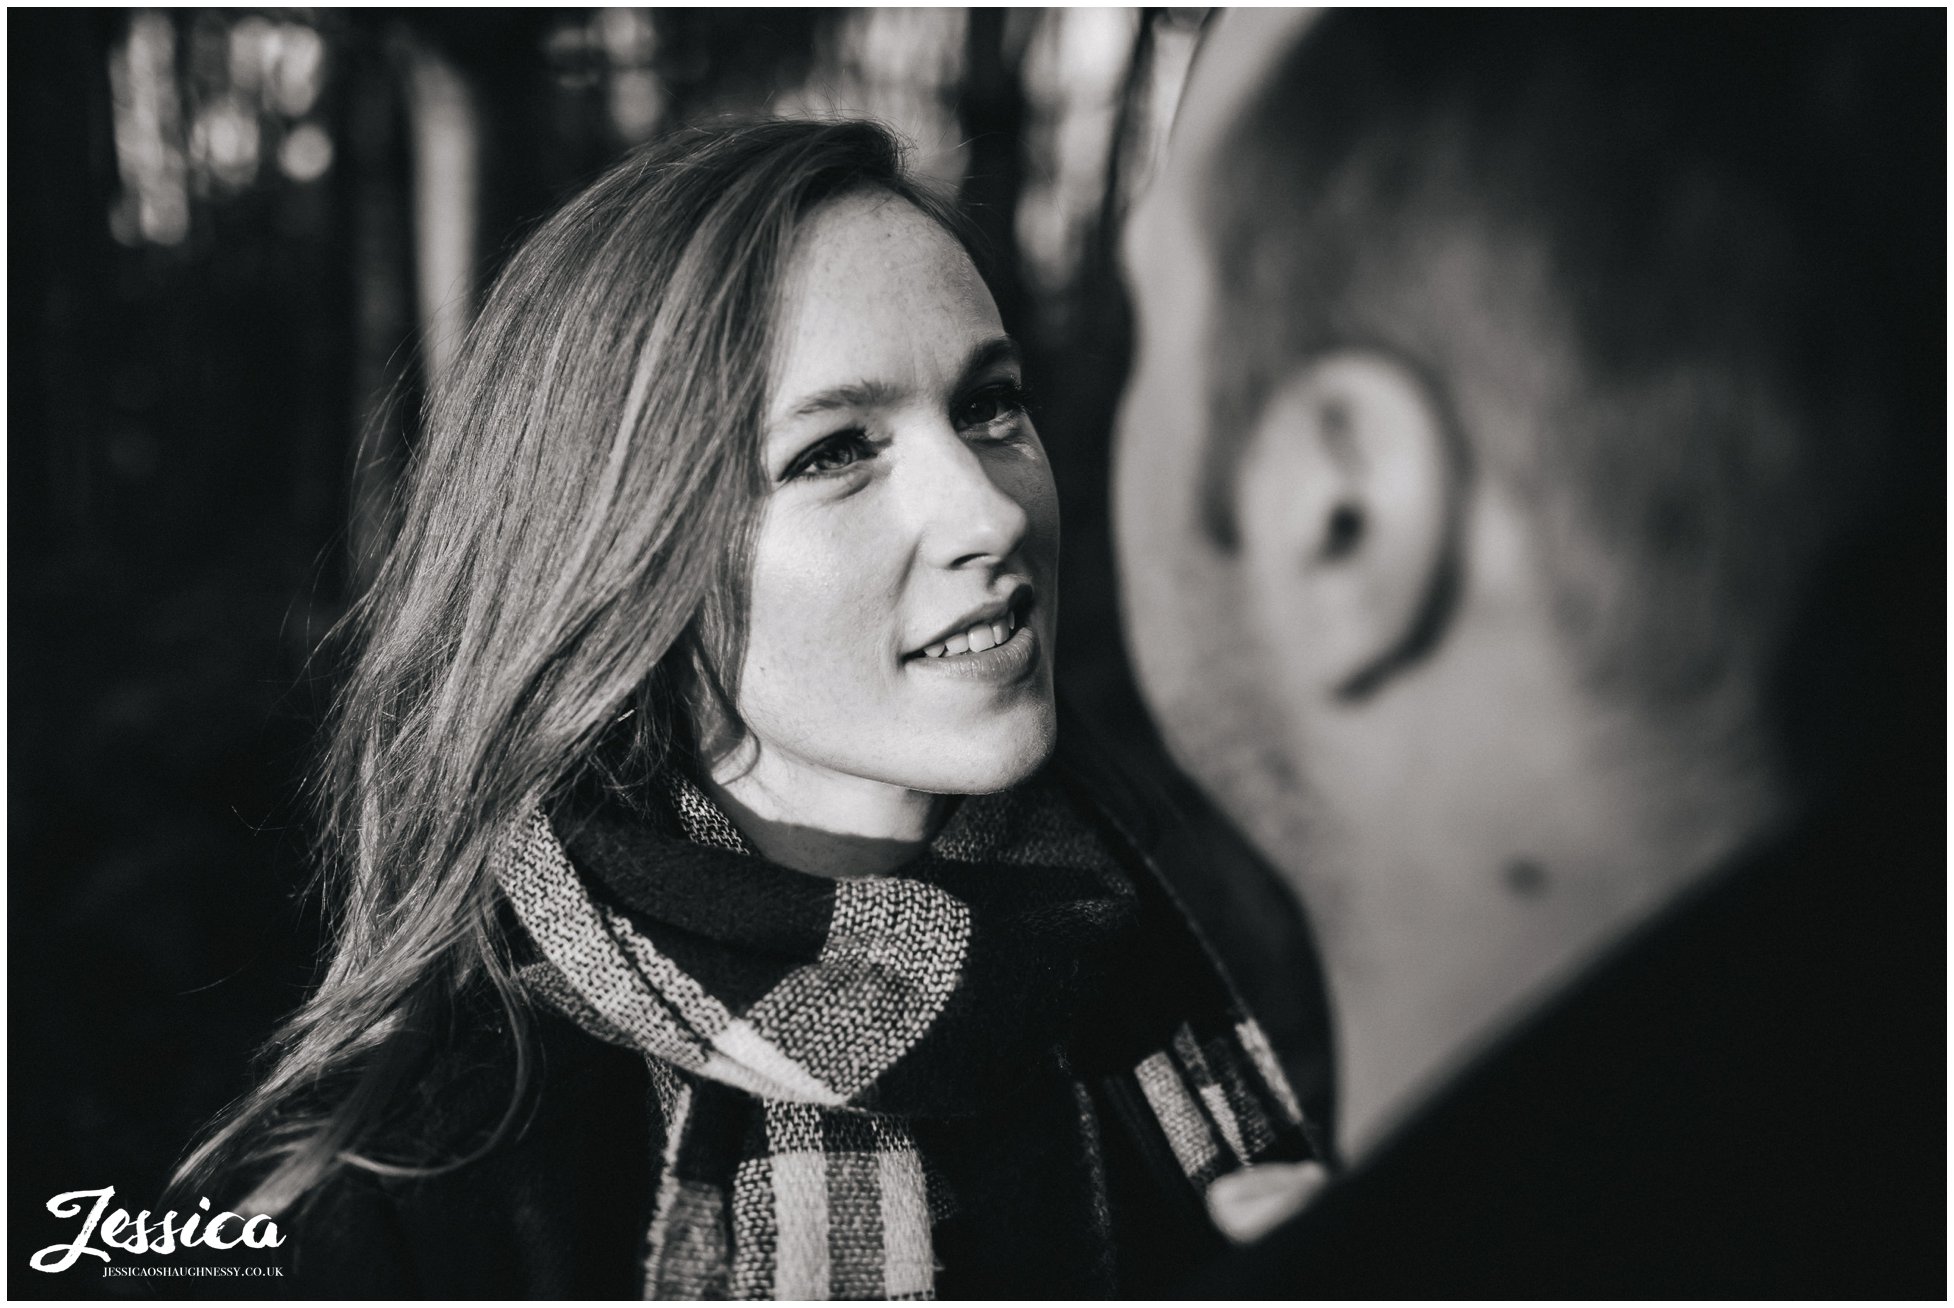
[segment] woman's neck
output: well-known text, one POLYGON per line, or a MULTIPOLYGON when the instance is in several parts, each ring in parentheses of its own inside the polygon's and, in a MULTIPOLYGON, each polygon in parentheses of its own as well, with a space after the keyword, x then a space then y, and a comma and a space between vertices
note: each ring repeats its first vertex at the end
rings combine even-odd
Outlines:
POLYGON ((770 751, 742 752, 715 762, 704 786, 754 851, 776 863, 809 874, 837 878, 889 875, 919 855, 940 829, 953 807, 954 797, 930 794, 815 767, 770 751))

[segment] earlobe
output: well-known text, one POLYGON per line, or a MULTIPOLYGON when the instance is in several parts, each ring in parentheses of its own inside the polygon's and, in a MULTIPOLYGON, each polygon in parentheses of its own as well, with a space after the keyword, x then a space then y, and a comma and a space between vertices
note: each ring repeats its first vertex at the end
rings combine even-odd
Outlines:
POLYGON ((1298 370, 1265 405, 1245 451, 1234 490, 1248 601, 1301 692, 1347 699, 1364 698, 1429 649, 1444 629, 1459 572, 1457 521, 1464 477, 1443 410, 1415 370, 1383 354, 1348 351, 1325 356, 1298 370))

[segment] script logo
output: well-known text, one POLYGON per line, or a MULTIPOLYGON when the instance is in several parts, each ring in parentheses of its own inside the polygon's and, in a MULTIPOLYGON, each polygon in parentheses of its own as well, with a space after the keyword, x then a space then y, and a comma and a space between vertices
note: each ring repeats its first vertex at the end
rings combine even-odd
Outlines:
POLYGON ((152 1223, 148 1209, 133 1218, 126 1209, 117 1208, 103 1216, 115 1194, 113 1187, 56 1194, 46 1205, 55 1217, 72 1218, 81 1214, 86 1200, 94 1201, 74 1242, 52 1245, 37 1252, 29 1261, 34 1270, 51 1273, 66 1271, 84 1254, 111 1262, 109 1253, 88 1243, 99 1229, 102 1243, 131 1254, 172 1254, 179 1248, 233 1249, 241 1245, 251 1248, 276 1248, 284 1242, 274 1222, 265 1214, 246 1219, 226 1210, 211 1214, 209 1198, 199 1199, 199 1211, 192 1212, 178 1225, 175 1211, 164 1212, 159 1223, 152 1223), (219 1234, 228 1221, 240 1227, 234 1236, 219 1234))

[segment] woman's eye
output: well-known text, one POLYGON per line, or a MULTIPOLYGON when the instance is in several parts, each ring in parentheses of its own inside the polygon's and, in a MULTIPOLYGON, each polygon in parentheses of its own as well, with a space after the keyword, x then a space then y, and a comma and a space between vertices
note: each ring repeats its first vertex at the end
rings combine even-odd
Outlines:
POLYGON ((872 457, 874 452, 865 431, 857 428, 831 435, 812 446, 794 461, 781 480, 790 480, 798 476, 831 474, 845 469, 864 459, 872 457))
POLYGON ((981 427, 1012 421, 1022 416, 1025 411, 1025 398, 1021 385, 1014 381, 997 383, 986 387, 965 399, 956 409, 954 417, 959 428, 981 427))

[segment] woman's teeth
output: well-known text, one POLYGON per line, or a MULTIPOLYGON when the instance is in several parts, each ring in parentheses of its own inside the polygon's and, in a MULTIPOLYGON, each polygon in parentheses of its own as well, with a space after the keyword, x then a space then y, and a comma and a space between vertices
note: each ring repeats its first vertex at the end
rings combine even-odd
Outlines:
POLYGON ((950 637, 946 641, 925 647, 923 653, 928 657, 935 658, 981 652, 1006 642, 1017 628, 1015 613, 1008 612, 1003 618, 995 622, 974 624, 966 631, 950 637))

